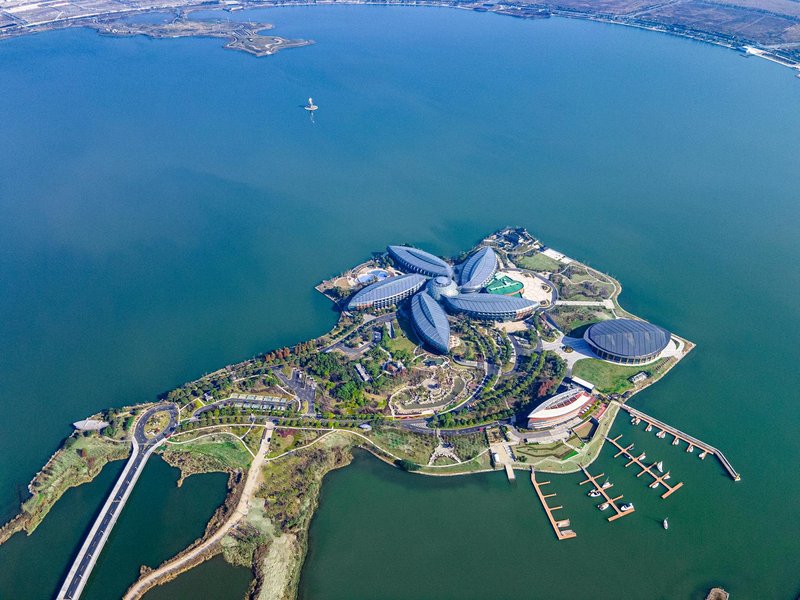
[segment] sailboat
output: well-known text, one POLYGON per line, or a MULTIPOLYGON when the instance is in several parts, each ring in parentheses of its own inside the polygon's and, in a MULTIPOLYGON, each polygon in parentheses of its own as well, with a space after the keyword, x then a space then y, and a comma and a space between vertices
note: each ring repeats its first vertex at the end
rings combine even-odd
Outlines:
POLYGON ((660 473, 664 473, 663 465, 663 461, 658 461, 656 465, 656 467, 660 473))
POLYGON ((666 531, 669 527, 668 518, 665 517, 662 524, 663 524, 663 527, 666 531))
POLYGON ((310 96, 308 99, 308 104, 303 108, 308 111, 316 111, 319 107, 313 103, 313 100, 310 96))
POLYGON ((604 483, 603 483, 601 487, 604 489, 607 489, 613 486, 613 483, 612 485, 607 477, 604 483))

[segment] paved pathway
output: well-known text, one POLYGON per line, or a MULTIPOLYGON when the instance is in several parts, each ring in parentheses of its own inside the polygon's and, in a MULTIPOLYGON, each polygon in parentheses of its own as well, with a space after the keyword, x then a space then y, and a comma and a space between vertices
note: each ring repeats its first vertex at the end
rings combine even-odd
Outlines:
POLYGON ((612 299, 604 299, 600 301, 575 301, 559 300, 555 302, 556 305, 561 306, 571 306, 602 307, 613 311, 615 307, 612 299))
POLYGON ((150 572, 135 582, 124 596, 124 600, 132 600, 141 598, 145 593, 155 585, 159 578, 171 571, 180 570, 186 565, 221 540, 242 518, 246 516, 250 506, 250 502, 261 481, 261 470, 267 454, 273 431, 272 423, 268 423, 258 451, 249 468, 243 491, 236 507, 227 521, 206 540, 186 553, 175 559, 150 572))

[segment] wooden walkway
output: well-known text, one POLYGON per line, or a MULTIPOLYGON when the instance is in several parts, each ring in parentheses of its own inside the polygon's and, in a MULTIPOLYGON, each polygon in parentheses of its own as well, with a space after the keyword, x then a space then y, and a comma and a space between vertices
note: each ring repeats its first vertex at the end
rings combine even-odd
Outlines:
POLYGON ((595 476, 591 475, 585 467, 580 467, 588 478, 579 484, 582 485, 591 482, 596 490, 598 490, 608 504, 615 512, 615 514, 608 518, 608 521, 613 521, 634 512, 635 508, 632 507, 626 511, 621 510, 617 503, 623 496, 622 495, 612 498, 598 481, 604 474, 602 473, 595 476))
POLYGON ((669 484, 666 480, 667 474, 658 473, 655 467, 655 462, 648 466, 643 463, 640 459, 641 455, 637 457, 630 453, 633 443, 624 448, 617 441, 622 437, 621 435, 614 438, 610 438, 606 436, 606 440, 614 445, 619 451, 613 456, 616 458, 623 455, 630 460, 625 464, 626 468, 633 464, 639 466, 641 470, 636 477, 640 477, 645 473, 649 474, 654 480, 650 487, 655 488, 659 485, 663 485, 667 491, 661 495, 662 499, 666 498, 683 486, 683 482, 679 482, 674 486, 669 484))
POLYGON ((674 436, 672 444, 677 445, 681 440, 687 443, 687 452, 693 452, 695 448, 699 448, 701 452, 699 456, 702 459, 709 454, 715 455, 722 465, 734 481, 740 481, 741 477, 721 451, 675 428, 636 409, 630 407, 624 404, 620 404, 621 408, 629 413, 634 419, 634 425, 642 421, 647 423, 646 431, 651 431, 653 427, 660 429, 656 436, 664 439, 667 433, 674 436))
POLYGON ((537 482, 535 475, 535 470, 531 466, 531 480, 533 485, 556 535, 559 540, 574 538, 577 534, 569 528, 570 522, 568 519, 556 520, 553 515, 556 510, 560 510, 563 506, 550 507, 547 503, 546 498, 555 497, 555 493, 546 495, 542 492, 541 487, 550 483, 549 481, 541 482, 537 482))

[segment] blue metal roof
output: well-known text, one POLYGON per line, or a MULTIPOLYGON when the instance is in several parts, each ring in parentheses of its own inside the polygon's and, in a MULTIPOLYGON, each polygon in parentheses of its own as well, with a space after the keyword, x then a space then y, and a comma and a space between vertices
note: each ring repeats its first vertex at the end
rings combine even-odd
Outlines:
POLYGON ((412 322, 417 332, 423 340, 440 352, 445 353, 449 352, 450 326, 443 308, 426 292, 420 292, 411 299, 411 312, 412 322))
POLYGON ((452 278, 453 274, 452 267, 442 259, 420 249, 404 246, 399 246, 393 245, 386 248, 392 258, 409 270, 416 271, 432 277, 444 275, 452 278))
POLYGON ((522 298, 484 293, 467 293, 451 298, 442 299, 452 310, 470 315, 495 315, 499 317, 505 314, 514 313, 522 310, 535 308, 537 305, 532 301, 522 298))
POLYGON ((595 323, 586 330, 585 338, 590 344, 603 351, 616 356, 629 358, 646 357, 659 353, 667 346, 671 338, 671 334, 665 329, 644 321, 629 319, 616 319, 595 323))
POLYGON ((391 277, 367 286, 355 294, 348 303, 348 309, 352 310, 356 310, 406 292, 411 293, 415 292, 423 286, 427 280, 425 276, 418 274, 408 274, 400 276, 391 277))
POLYGON ((460 282, 463 293, 476 292, 485 286, 494 274, 497 268, 497 258, 494 251, 491 247, 487 246, 474 253, 464 264, 460 274, 460 282))

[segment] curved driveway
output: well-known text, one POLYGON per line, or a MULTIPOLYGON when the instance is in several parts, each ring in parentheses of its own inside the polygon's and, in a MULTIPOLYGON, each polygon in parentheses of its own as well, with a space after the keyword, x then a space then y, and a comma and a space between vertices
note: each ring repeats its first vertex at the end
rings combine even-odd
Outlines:
POLYGON ((122 472, 82 545, 57 595, 57 600, 78 600, 108 537, 144 466, 152 453, 175 429, 178 418, 178 407, 174 404, 168 403, 158 405, 147 410, 137 419, 132 438, 132 453, 122 472), (147 438, 145 434, 145 425, 152 415, 163 410, 169 412, 170 422, 166 429, 153 438, 147 438))

